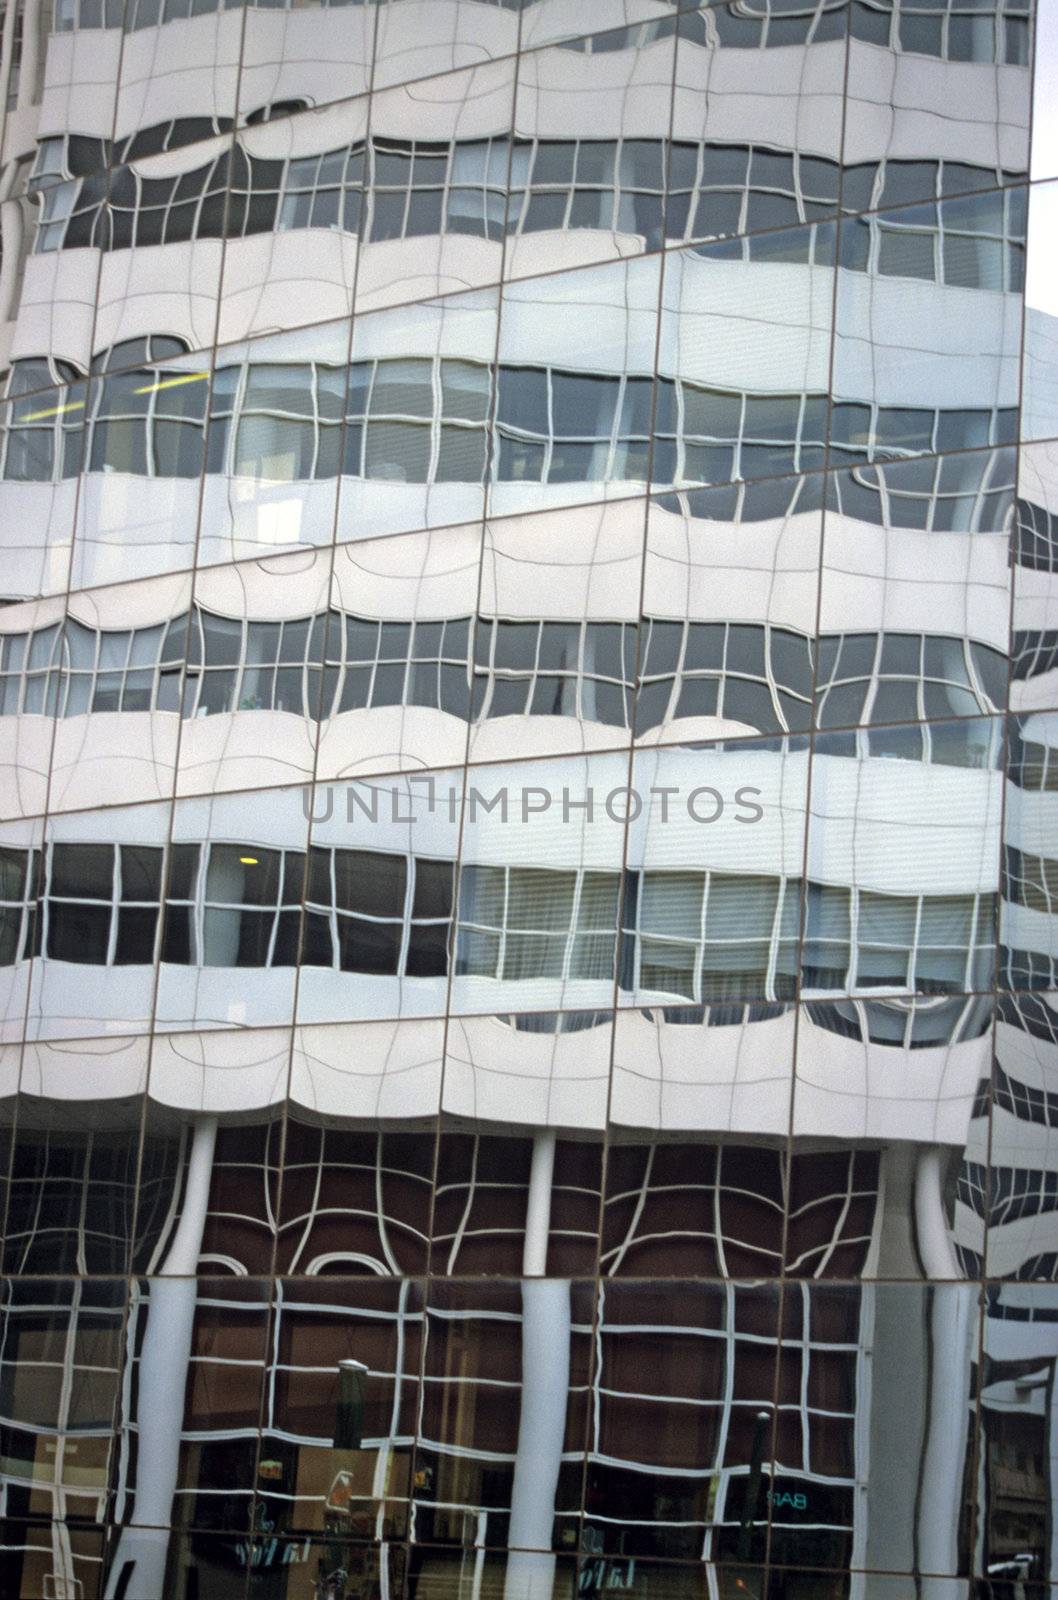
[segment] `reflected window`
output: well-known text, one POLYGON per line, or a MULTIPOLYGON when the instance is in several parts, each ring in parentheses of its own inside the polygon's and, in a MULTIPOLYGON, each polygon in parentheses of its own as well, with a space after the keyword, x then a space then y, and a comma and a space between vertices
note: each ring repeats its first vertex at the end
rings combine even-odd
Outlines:
POLYGON ((605 981, 613 978, 620 874, 616 872, 578 872, 528 868, 463 865, 460 878, 456 974, 516 981, 539 978, 563 981, 605 981))
POLYGON ((1012 637, 1012 675, 1015 682, 1024 682, 1052 671, 1058 666, 1058 630, 1014 630, 1012 637))
POLYGON ((907 1050, 944 1048, 965 1040, 980 1038, 991 1027, 993 1007, 990 995, 950 998, 930 997, 926 999, 908 997, 866 1000, 852 998, 828 1002, 810 1001, 806 1008, 810 1020, 816 1025, 841 1037, 907 1050))
MULTIPOLYGON (((171 846, 162 960, 208 966, 316 966, 368 974, 432 978, 447 974, 455 863, 394 853, 314 847, 309 851, 304 945, 298 946, 305 852, 216 842, 171 846)), ((626 873, 622 907, 621 988, 665 996, 680 1012, 710 1003, 793 998, 800 901, 797 880, 709 872, 641 870, 626 873)), ((986 895, 894 895, 809 883, 803 982, 808 990, 948 995, 984 987, 993 953, 994 896, 986 895)), ((613 981, 620 880, 619 873, 466 864, 459 886, 456 972, 500 980, 613 981)), ((151 963, 158 923, 162 849, 154 846, 55 843, 51 851, 41 898, 44 951, 53 959, 111 965, 151 963)), ((27 957, 32 897, 27 852, 8 849, 3 859, 5 949, 11 962, 27 957)), ((744 1019, 716 1015, 714 1025, 744 1019)))
POLYGON ((790 1159, 780 1149, 687 1142, 632 1144, 612 1142, 608 1151, 601 1268, 606 1277, 778 1276, 781 1270, 798 1277, 857 1276, 862 1269, 875 1227, 880 1162, 876 1152, 796 1153, 790 1159), (790 1211, 784 1259, 782 1229, 788 1195, 790 1211))
MULTIPOLYGON (((773 145, 621 137, 614 140, 506 138, 427 142, 377 138, 285 160, 255 156, 240 143, 200 167, 167 179, 144 178, 134 164, 140 158, 210 138, 231 127, 231 119, 186 117, 149 127, 119 142, 71 136, 41 140, 25 191, 40 205, 34 249, 40 253, 89 243, 107 251, 192 238, 239 237, 309 228, 337 230, 377 242, 456 232, 498 241, 505 234, 593 229, 635 237, 652 249, 666 240, 736 239, 727 256, 747 260, 782 258, 787 245, 773 230, 816 224, 835 215, 842 187, 842 210, 866 212, 912 200, 931 200, 909 211, 859 216, 843 229, 842 263, 847 269, 921 278, 967 287, 1017 290, 1023 279, 1025 210, 1023 190, 956 198, 1018 182, 1026 173, 959 162, 886 160, 841 170, 836 161, 773 145)), ((821 265, 831 265, 833 235, 813 229, 808 254, 821 265)), ((800 260, 804 239, 793 245, 800 260)))
POLYGON ((888 49, 958 61, 994 62, 1025 66, 1029 62, 1031 8, 1027 0, 987 0, 984 6, 968 4, 963 0, 854 0, 849 27, 853 37, 888 49))
MULTIPOLYGON (((15 482, 57 482, 74 478, 81 471, 86 389, 84 383, 74 383, 65 389, 39 391, 12 400, 3 407, 3 478, 15 482)), ((9 389, 18 381, 13 373, 9 389)))
POLYGON ((772 146, 724 144, 711 141, 696 143, 673 141, 670 147, 670 165, 665 230, 668 239, 711 238, 808 223, 831 216, 837 211, 840 167, 834 161, 772 146))
POLYGON ((214 843, 202 850, 196 844, 173 847, 162 959, 173 963, 210 966, 294 967, 297 963, 365 974, 434 977, 447 973, 448 932, 452 913, 453 863, 378 852, 312 847, 307 862, 303 851, 214 843), (303 936, 301 930, 303 897, 306 904, 303 936))
POLYGON ((644 871, 627 874, 622 921, 624 944, 622 987, 660 993, 698 1002, 714 999, 785 998, 794 993, 800 897, 799 884, 794 880, 694 871, 644 871))
MULTIPOLYGON (((116 373, 91 386, 89 470, 161 477, 195 476, 206 430, 205 471, 267 482, 310 481, 345 476, 398 483, 483 482, 493 373, 486 364, 449 358, 403 357, 353 363, 349 368, 319 362, 227 364, 207 373, 166 367, 116 373)), ((768 394, 720 390, 663 377, 508 365, 498 367, 493 475, 500 482, 565 483, 616 482, 693 484, 765 479, 822 465, 827 436, 828 399, 822 394, 768 394)), ((840 509, 870 521, 946 529, 998 524, 1010 503, 1011 452, 995 450, 993 459, 973 454, 922 464, 887 477, 864 469, 835 479, 840 509)), ((955 410, 883 406, 845 399, 830 407, 830 449, 836 461, 872 462, 1008 445, 1016 436, 1016 409, 955 410)), ((17 481, 54 481, 77 474, 86 413, 83 387, 10 398, 2 422, 5 478, 17 481)), ((797 485, 783 479, 761 483, 741 497, 743 521, 788 514, 797 485)), ((801 510, 819 487, 813 484, 795 500, 801 510)), ((11 372, 7 389, 16 394, 21 375, 11 372)))
POLYGON ((746 1559, 746 1536, 741 1526, 752 1459, 776 1461, 787 1470, 768 1473, 773 1509, 762 1499, 749 1540, 751 1557, 762 1560, 766 1536, 784 1549, 784 1560, 842 1567, 850 1559, 857 1460, 856 1403, 867 1365, 860 1329, 860 1289, 799 1285, 786 1294, 780 1337, 778 1290, 763 1286, 716 1287, 683 1282, 677 1295, 659 1285, 608 1283, 600 1296, 592 1404, 598 1443, 589 1458, 586 1492, 586 1543, 596 1552, 693 1558, 746 1559), (811 1503, 812 1523, 803 1515, 811 1503))
POLYGON ((360 142, 312 156, 290 159, 285 163, 247 156, 246 221, 239 231, 236 218, 228 217, 228 235, 241 231, 246 234, 272 231, 286 231, 302 228, 334 228, 354 234, 359 232, 361 197, 364 175, 364 144, 360 142))
POLYGON ((230 470, 233 476, 269 482, 291 482, 334 477, 338 469, 345 384, 343 370, 318 363, 270 365, 262 363, 245 368, 230 470))
POLYGON ((1007 1167, 995 1164, 987 1167, 973 1161, 963 1161, 959 1170, 957 1190, 959 1200, 993 1227, 1058 1211, 1058 1171, 1025 1167, 1007 1167))
POLYGON ((297 962, 305 861, 304 851, 271 849, 216 843, 210 845, 205 876, 201 965, 221 967, 294 966, 297 962))
POLYGON ((469 715, 470 697, 469 647, 471 623, 470 616, 439 620, 417 619, 414 623, 361 618, 332 611, 327 637, 327 658, 324 714, 332 715, 375 707, 404 704, 434 708, 465 718, 469 715))
POLYGON ((1058 913, 1058 860, 1033 854, 1007 844, 1004 849, 1003 897, 1015 904, 1051 917, 1058 913))
POLYGON ((44 952, 50 959, 99 965, 150 965, 154 960, 161 894, 162 848, 150 846, 54 842, 50 849, 41 909, 44 952))
POLYGON ((374 975, 438 976, 447 971, 447 943, 451 912, 452 863, 416 860, 376 852, 311 848, 303 963, 374 975))
MULTIPOLYGON (((269 1197, 260 1185, 260 1227, 277 1236, 277 1271, 330 1277, 373 1276, 418 1272, 425 1269, 433 1189, 435 1133, 399 1131, 380 1133, 364 1128, 338 1127, 319 1128, 293 1118, 287 1125, 283 1155, 283 1177, 280 1215, 274 1218, 269 1197)), ((216 1224, 218 1244, 224 1240, 224 1222, 218 1213, 216 1224)), ((233 1173, 232 1193, 238 1181, 233 1173)))
POLYGON ((40 851, 3 846, 0 850, 0 965, 9 966, 26 959, 33 951, 34 935, 39 943, 39 933, 36 929, 35 907, 40 891, 40 851))
MULTIPOLYGON (((1018 409, 1005 407, 950 410, 921 407, 896 407, 841 399, 831 405, 830 448, 833 465, 856 460, 877 461, 1013 444, 1017 438, 1018 409)), ((966 467, 960 462, 933 464, 953 489, 961 473, 969 470, 971 489, 981 462, 970 458, 966 467)), ((864 484, 870 492, 882 487, 885 480, 872 474, 837 481, 864 484)), ((927 490, 914 484, 913 474, 905 473, 892 484, 922 495, 927 490)))
MULTIPOLYGON (((1001 449, 862 467, 830 477, 827 485, 828 507, 849 517, 882 526, 909 527, 926 531, 1005 532, 1013 512, 1013 491, 1016 462, 1014 449, 1001 449)), ((851 440, 847 437, 849 417, 843 414, 837 426, 847 434, 841 453, 857 442, 870 445, 871 433, 865 407, 864 432, 851 440)))
POLYGON ((1028 1084, 1008 1074, 997 1060, 994 1066, 991 1090, 993 1102, 1021 1121, 1048 1128, 1058 1128, 1058 1094, 1051 1090, 1028 1084))
POLYGON ((566 715, 619 727, 628 727, 635 667, 637 630, 634 624, 614 622, 559 622, 478 618, 475 634, 475 656, 473 714, 475 721, 510 715, 566 715))
POLYGON ((348 476, 399 482, 482 482, 486 457, 486 420, 489 412, 490 372, 484 365, 459 360, 393 359, 353 364, 350 372, 342 472, 348 476))
MULTIPOLYGON (((645 617, 641 623, 477 618, 471 660, 471 617, 391 621, 332 611, 279 621, 226 617, 197 606, 168 622, 136 629, 95 631, 71 617, 42 629, 0 637, 0 716, 179 710, 185 719, 258 710, 287 712, 311 721, 356 711, 403 705, 433 708, 477 723, 511 715, 564 716, 627 729, 635 690, 635 732, 641 737, 677 719, 721 717, 767 733, 803 731, 809 723, 814 646, 807 636, 773 626, 645 617)), ((819 725, 826 728, 878 726, 859 740, 860 754, 986 765, 988 725, 974 723, 960 755, 949 717, 979 717, 1006 702, 1006 656, 974 640, 936 635, 860 633, 823 635, 819 649, 819 725), (881 726, 932 719, 934 725, 889 731, 881 726)), ((1051 655, 1039 649, 1034 659, 1048 671, 1051 655)))
POLYGON ((18 1483, 33 1484, 41 1502, 37 1509, 60 1518, 70 1516, 70 1456, 77 1460, 75 1501, 80 1507, 105 1504, 122 1436, 115 1430, 124 1355, 126 1281, 122 1279, 27 1279, 6 1279, 0 1291, 0 1411, 5 1419, 5 1469, 8 1497, 18 1494, 18 1483))
POLYGON ((1006 699, 1007 658, 1003 653, 965 638, 895 633, 853 633, 823 636, 820 643, 820 665, 817 683, 819 725, 826 728, 871 723, 920 722, 954 716, 975 716, 1002 708, 1006 699))
POLYGON ((5 1233, 4 1270, 11 1273, 121 1274, 128 1269, 130 1250, 146 1261, 164 1234, 178 1169, 176 1140, 147 1135, 140 1164, 139 1123, 125 1130, 20 1127, 14 1146, 5 1233))
MULTIPOLYGON (((955 287, 1013 293, 1022 291, 1025 271, 1026 191, 1023 187, 937 199, 921 205, 860 216, 842 223, 840 259, 844 268, 885 276, 926 280, 955 287)), ((886 167, 878 203, 884 205, 901 196, 890 191, 902 187, 898 164, 886 167)), ((939 164, 915 164, 916 177, 924 184, 922 168, 931 165, 937 169, 937 183, 944 182, 939 164)))
POLYGON ((989 895, 892 895, 809 882, 802 979, 805 990, 833 989, 850 992, 877 989, 945 995, 987 987, 994 950, 994 897, 989 895))
POLYGON ((452 143, 374 139, 371 146, 370 221, 365 234, 372 242, 452 232, 496 240, 502 238, 506 211, 509 144, 504 136, 452 143))
POLYGON ((810 639, 786 629, 731 623, 645 619, 636 707, 636 732, 639 736, 673 719, 692 717, 719 717, 748 724, 761 732, 800 731, 809 725, 813 646, 810 639))
POLYGON ((1016 504, 1012 557, 1018 565, 1031 570, 1050 572, 1058 571, 1058 516, 1039 505, 1020 498, 1016 504))
POLYGON ((1058 789, 1058 748, 1042 741, 1025 738, 1018 724, 1011 718, 1010 745, 1007 764, 1007 776, 1010 782, 1027 791, 1052 792, 1058 789))

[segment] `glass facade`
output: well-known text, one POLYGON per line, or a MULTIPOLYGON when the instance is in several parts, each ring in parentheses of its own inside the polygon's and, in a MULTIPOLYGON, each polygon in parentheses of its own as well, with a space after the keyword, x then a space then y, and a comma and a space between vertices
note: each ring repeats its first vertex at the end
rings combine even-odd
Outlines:
POLYGON ((611 1600, 1058 1600, 1058 0, 257 0, 0 0, 0 1370, 0 1595, 9 1600, 611 1600))

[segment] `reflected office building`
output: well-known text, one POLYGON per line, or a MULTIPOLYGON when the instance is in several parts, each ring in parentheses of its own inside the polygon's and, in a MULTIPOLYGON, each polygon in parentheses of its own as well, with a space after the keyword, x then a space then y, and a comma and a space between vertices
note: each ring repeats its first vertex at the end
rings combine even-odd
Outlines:
POLYGON ((1 0, 0 69, 0 1594, 24 1600, 1058 1600, 1058 3, 991 0, 1 0))

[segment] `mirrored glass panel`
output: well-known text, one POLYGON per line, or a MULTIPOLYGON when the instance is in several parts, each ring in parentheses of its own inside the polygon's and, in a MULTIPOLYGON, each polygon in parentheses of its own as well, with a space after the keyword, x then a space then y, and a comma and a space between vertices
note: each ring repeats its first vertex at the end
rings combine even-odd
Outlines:
POLYGON ((119 1473, 120 1439, 119 1431, 127 1285, 121 1278, 100 1277, 90 1280, 24 1277, 5 1279, 0 1292, 0 1375, 5 1423, 5 1448, 0 1472, 5 1508, 5 1543, 20 1523, 34 1523, 33 1533, 26 1529, 23 1545, 4 1551, 8 1571, 22 1596, 46 1592, 32 1585, 54 1583, 55 1572, 97 1594, 102 1554, 97 1530, 112 1515, 112 1495, 119 1473), (53 1540, 47 1527, 49 1518, 59 1527, 74 1526, 73 1538, 53 1540))
POLYGON ((1025 189, 1013 189, 865 215, 841 224, 829 456, 833 463, 873 462, 1010 443, 1017 437, 1018 373, 1025 230, 1025 189))
POLYGON ((325 649, 317 772, 318 781, 344 779, 368 772, 433 768, 464 759, 472 713, 472 649, 478 593, 481 544, 481 524, 470 525, 336 547, 325 649))
POLYGON ((332 1542, 397 1541, 406 1534, 423 1340, 423 1291, 420 1283, 349 1283, 336 1265, 299 1279, 275 1281, 271 1351, 267 1369, 253 1523, 262 1540, 300 1535, 326 1532, 332 1542))
POLYGON ((405 83, 513 54, 518 49, 520 0, 489 0, 483 5, 474 0, 445 0, 439 5, 430 0, 378 0, 372 85, 376 92, 389 85, 405 83))
POLYGON ((486 529, 481 585, 474 636, 470 754, 474 762, 575 749, 618 748, 628 743, 632 714, 645 507, 640 499, 540 514, 531 518, 491 520, 486 529))
POLYGON ((1035 19, 1036 41, 1032 103, 1033 121, 1032 164, 1031 175, 1034 180, 1052 177, 1058 174, 1058 128, 1056 124, 1056 107, 1051 69, 1058 46, 1058 23, 1054 6, 1047 0, 1037 6, 1035 19))
POLYGON ((455 908, 456 859, 461 800, 461 773, 450 770, 411 777, 397 776, 316 788, 305 887, 305 915, 297 1004, 298 1023, 307 1024, 344 1019, 442 1016, 446 1006, 455 908))
POLYGON ((518 1010, 608 1009, 613 1005, 628 763, 626 756, 615 754, 471 770, 468 779, 458 897, 450 1007, 453 1013, 494 1011, 500 1006, 518 1010))
MULTIPOLYGON (((364 95, 369 90, 377 8, 375 4, 288 4, 245 7, 238 98, 240 123, 252 125, 354 95, 364 95)), ((167 0, 167 4, 187 4, 190 0, 167 0)))
POLYGON ((659 376, 651 474, 654 488, 686 487, 803 472, 824 464, 835 231, 829 223, 700 246, 666 257, 658 356, 659 376))
MULTIPOLYGON (((659 248, 664 236, 665 192, 672 142, 668 137, 674 53, 673 18, 618 29, 524 54, 520 62, 511 163, 506 270, 511 277, 570 267, 585 262, 659 248)), ((543 14, 557 9, 547 4, 526 9, 525 32, 530 37, 547 32, 543 14)), ((606 8, 599 8, 591 19, 594 26, 606 8)))
POLYGON ((1047 268, 1058 214, 1058 183, 1033 185, 1031 193, 1025 289, 1025 332, 1022 406, 1023 410, 1022 437, 1026 439, 1048 439, 1058 435, 1058 400, 1055 395, 1054 365, 1058 304, 1051 275, 1047 268))
MULTIPOLYGON (((156 1016, 159 1029, 256 1027, 292 1021, 305 879, 308 794, 298 787, 181 801, 175 804, 165 883, 165 912, 161 935, 156 1016), (238 967, 241 976, 233 987, 232 972, 238 967)), ((261 1052, 251 1044, 255 1059, 261 1052)))
POLYGON ((635 739, 643 745, 760 733, 802 732, 810 726, 824 483, 820 474, 670 493, 650 501, 635 706, 635 739))
POLYGON ((642 494, 649 478, 660 260, 654 257, 587 268, 580 271, 509 284, 504 291, 499 339, 495 435, 489 510, 496 515, 642 494))
POLYGON ((65 363, 62 377, 72 380, 59 387, 40 387, 51 376, 48 362, 14 363, 7 380, 8 398, 0 409, 2 423, 3 471, 0 498, 12 536, 5 546, 6 588, 10 600, 64 592, 69 581, 72 545, 77 507, 77 478, 81 469, 87 385, 76 381, 76 369, 65 363))
POLYGON ((167 639, 172 638, 171 670, 177 678, 183 665, 180 706, 181 737, 178 793, 210 792, 311 779, 323 691, 322 661, 328 627, 327 599, 331 580, 330 550, 315 550, 234 566, 209 567, 198 573, 193 607, 169 620, 167 639))
POLYGON ((152 1015, 165 877, 164 864, 170 809, 168 803, 53 815, 49 820, 40 862, 34 865, 36 906, 31 935, 34 956, 26 1022, 27 1035, 39 1038, 77 1038, 87 1034, 148 1032, 152 1015))
POLYGON ((469 522, 483 516, 488 454, 488 423, 492 413, 498 292, 483 291, 376 313, 355 321, 346 396, 337 538, 340 544, 379 534, 469 522))
POLYGON ((552 1568, 551 1549, 576 1549, 589 1408, 594 1284, 559 1279, 470 1284, 434 1282, 429 1290, 426 1314, 420 1445, 416 1453, 412 1531, 415 1540, 451 1546, 496 1545, 518 1551, 523 1583, 539 1574, 545 1584, 552 1568))
MULTIPOLYGON (((356 286, 357 308, 366 310, 499 281, 504 269, 504 235, 511 154, 510 133, 514 95, 515 61, 512 57, 440 78, 380 90, 378 82, 371 103, 371 136, 365 172, 365 207, 360 229, 362 251, 356 286)), ((379 25, 385 32, 385 19, 410 10, 432 27, 446 9, 417 0, 391 0, 379 7, 379 25)), ((514 20, 512 13, 494 4, 482 7, 479 0, 459 0, 447 10, 473 10, 474 18, 514 20)), ((485 54, 476 39, 474 57, 481 62, 485 54)), ((426 31, 419 22, 414 33, 420 40, 426 31)))
MULTIPOLYGON (((71 585, 85 587, 180 571, 194 564, 211 390, 208 355, 185 355, 186 339, 134 340, 103 350, 93 362, 97 375, 88 386, 82 415, 84 435, 83 468, 77 505, 75 552, 71 568, 71 585)), ((61 428, 64 419, 59 416, 51 426, 61 428)))
POLYGON ((88 1102, 63 1114, 62 1103, 23 1092, 17 1107, 10 1159, 3 1167, 8 1194, 4 1241, 4 1272, 13 1276, 40 1274, 106 1276, 127 1272, 132 1258, 147 1259, 164 1227, 169 1188, 177 1175, 177 1151, 170 1141, 150 1133, 142 1151, 144 1172, 140 1175, 142 1101, 139 1096, 114 1104, 88 1102))
POLYGON ((647 1007, 711 1007, 714 1003, 762 1001, 774 1005, 795 996, 802 891, 803 835, 807 795, 807 742, 793 738, 637 752, 633 766, 627 873, 621 915, 620 1001, 647 1007))
POLYGON ((1049 1588, 1042 1580, 1053 1574, 1050 1529, 1056 1493, 1050 1441, 1055 1409, 1051 1380, 1055 1358, 1055 1327, 1058 1308, 1053 1287, 1003 1283, 986 1290, 982 1339, 982 1382, 977 1421, 982 1540, 978 1548, 976 1571, 1012 1575, 1012 1581, 1024 1581, 1026 1593, 1045 1597, 1049 1588))
POLYGON ((348 376, 348 320, 218 349, 209 393, 198 561, 200 566, 233 560, 266 558, 290 550, 325 546, 332 542, 344 430, 343 422, 348 376))

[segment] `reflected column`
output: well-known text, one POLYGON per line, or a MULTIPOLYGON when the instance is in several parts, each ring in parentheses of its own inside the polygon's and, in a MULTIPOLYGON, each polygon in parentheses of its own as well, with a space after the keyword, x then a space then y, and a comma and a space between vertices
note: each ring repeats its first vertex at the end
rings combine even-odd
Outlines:
POLYGON ((208 1206, 217 1124, 217 1117, 200 1117, 193 1126, 182 1211, 168 1254, 151 1285, 147 1324, 140 1356, 137 1415, 138 1447, 133 1521, 121 1533, 106 1592, 108 1600, 119 1594, 126 1600, 155 1600, 163 1593, 172 1508, 177 1479, 185 1394, 197 1296, 197 1267, 208 1206))
MULTIPOLYGON (((932 1368, 929 1416, 918 1517, 918 1568, 926 1574, 953 1574, 958 1571, 960 1514, 969 1423, 969 1398, 971 1394, 971 1360, 977 1297, 974 1286, 961 1281, 962 1276, 949 1231, 943 1203, 943 1185, 946 1151, 928 1147, 919 1154, 915 1176, 915 1218, 918 1244, 924 1275, 931 1283, 930 1333, 932 1368)), ((921 1579, 922 1600, 946 1600, 964 1592, 962 1581, 954 1577, 931 1576, 921 1579)))
POLYGON ((522 1375, 521 1408, 512 1490, 504 1600, 551 1600, 556 1557, 551 1552, 556 1495, 564 1441, 570 1368, 571 1300, 569 1281, 545 1279, 556 1135, 544 1131, 534 1138, 530 1173, 523 1258, 522 1307, 522 1375))

